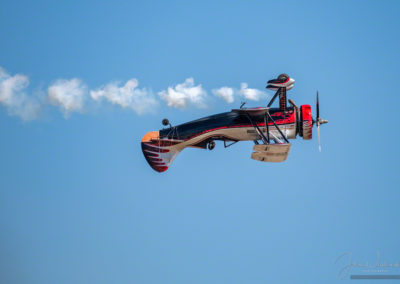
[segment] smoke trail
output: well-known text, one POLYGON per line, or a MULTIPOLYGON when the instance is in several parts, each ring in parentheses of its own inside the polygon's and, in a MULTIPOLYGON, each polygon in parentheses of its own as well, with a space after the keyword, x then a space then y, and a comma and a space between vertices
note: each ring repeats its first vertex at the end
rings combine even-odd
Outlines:
POLYGON ((159 92, 159 96, 166 101, 168 106, 183 109, 189 107, 187 106, 192 106, 200 108, 204 108, 206 105, 205 101, 207 97, 207 92, 203 89, 201 85, 195 86, 193 78, 187 78, 184 83, 178 84, 174 87, 169 87, 167 91, 163 90, 164 91, 159 92))
POLYGON ((40 109, 40 104, 33 97, 29 97, 25 92, 29 84, 29 80, 27 76, 18 74, 12 76, 6 72, 3 68, 0 67, 0 102, 7 110, 10 115, 15 115, 19 117, 24 120, 30 120, 38 117, 40 109))
MULTIPOLYGON (((30 120, 38 118, 40 111, 46 106, 57 106, 67 119, 73 112, 84 113, 90 104, 98 104, 109 103, 124 108, 130 109, 139 115, 155 112, 161 103, 149 88, 139 88, 139 82, 135 77, 124 83, 116 82, 111 82, 94 89, 89 89, 87 85, 81 80, 77 78, 67 79, 58 79, 48 86, 46 95, 44 99, 40 99, 34 95, 28 95, 29 78, 25 75, 17 74, 12 76, 0 67, 0 104, 7 109, 8 113, 19 117, 24 120, 30 120)), ((210 97, 200 83, 196 85, 193 78, 187 78, 184 82, 160 91, 157 93, 159 98, 166 103, 168 107, 183 109, 191 107, 202 108, 206 108, 210 97)), ((248 88, 247 83, 242 83, 240 89, 225 86, 212 90, 212 94, 224 100, 228 103, 233 103, 237 97, 258 101, 267 97, 266 92, 256 89, 248 88)))
POLYGON ((141 89, 137 88, 139 84, 137 79, 134 78, 127 81, 124 85, 120 87, 118 82, 110 83, 103 87, 90 91, 90 95, 92 99, 96 101, 100 101, 104 99, 113 104, 119 105, 124 108, 129 108, 133 110, 140 115, 146 113, 153 112, 157 108, 159 103, 154 97, 151 91, 144 88, 141 89))
POLYGON ((82 81, 76 78, 70 80, 60 79, 58 80, 48 88, 48 98, 50 103, 55 106, 59 106, 66 116, 68 116, 70 112, 75 112, 73 111, 81 112, 83 111, 84 105, 85 96, 87 93, 87 86, 82 83, 82 81))

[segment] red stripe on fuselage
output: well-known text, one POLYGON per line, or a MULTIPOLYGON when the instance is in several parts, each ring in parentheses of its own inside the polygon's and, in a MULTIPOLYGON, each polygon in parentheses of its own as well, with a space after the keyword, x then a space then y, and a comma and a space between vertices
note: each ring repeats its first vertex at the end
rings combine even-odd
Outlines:
MULTIPOLYGON (((251 124, 243 124, 239 125, 236 125, 219 127, 206 130, 199 133, 197 133, 186 139, 184 140, 186 141, 206 133, 217 130, 223 129, 238 128, 253 127, 253 125, 251 124)), ((278 126, 280 125, 284 125, 291 124, 295 123, 295 113, 293 112, 286 118, 280 119, 275 121, 275 122, 278 126)), ((256 125, 260 127, 264 127, 267 125, 263 122, 256 123, 256 125)), ((270 116, 280 116, 281 114, 282 113, 278 112, 273 115, 270 116)), ((269 121, 268 126, 274 126, 274 125, 271 121, 270 123, 269 121)))

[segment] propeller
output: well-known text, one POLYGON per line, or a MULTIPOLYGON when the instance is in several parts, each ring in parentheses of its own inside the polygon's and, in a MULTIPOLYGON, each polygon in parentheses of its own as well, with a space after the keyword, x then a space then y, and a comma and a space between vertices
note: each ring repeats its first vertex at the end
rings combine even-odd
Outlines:
POLYGON ((321 152, 320 132, 320 125, 323 124, 328 123, 328 120, 321 119, 319 115, 319 95, 317 90, 316 101, 316 118, 315 122, 317 127, 318 136, 318 140, 319 150, 321 152))

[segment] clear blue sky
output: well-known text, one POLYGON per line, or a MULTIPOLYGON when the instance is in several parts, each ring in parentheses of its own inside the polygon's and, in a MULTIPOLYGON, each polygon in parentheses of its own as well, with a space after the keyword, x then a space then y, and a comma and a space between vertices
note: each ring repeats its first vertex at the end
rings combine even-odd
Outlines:
POLYGON ((208 91, 223 86, 239 86, 242 81, 254 88, 263 89, 267 80, 285 71, 297 81, 289 96, 298 104, 315 104, 315 91, 320 91, 321 116, 330 122, 322 127, 322 153, 318 152, 317 141, 294 140, 290 158, 283 164, 260 163, 250 159, 252 143, 240 143, 226 150, 219 143, 214 151, 184 150, 165 174, 158 174, 149 167, 142 155, 139 142, 145 132, 161 129, 161 118, 167 117, 176 124, 236 107, 216 98, 207 109, 190 108, 183 110, 168 108, 162 101, 155 114, 138 115, 131 110, 110 106, 81 113, 72 113, 68 118, 49 105, 39 119, 25 122, 0 107, 0 283, 336 283, 341 266, 333 263, 343 252, 352 252, 355 262, 375 262, 377 250, 386 262, 400 262, 399 130, 400 1, 390 1, 262 1, 108 1, 6 1, 0 2, 0 66, 12 74, 20 73, 30 77, 29 94, 45 91, 58 78, 79 78, 92 88, 117 80, 139 79, 141 85, 151 88, 155 93, 192 77, 208 91))

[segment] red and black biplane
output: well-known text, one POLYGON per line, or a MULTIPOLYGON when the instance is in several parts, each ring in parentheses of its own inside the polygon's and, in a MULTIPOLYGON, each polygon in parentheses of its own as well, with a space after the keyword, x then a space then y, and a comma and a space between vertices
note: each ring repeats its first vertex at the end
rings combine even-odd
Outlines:
POLYGON ((298 135, 305 140, 312 140, 312 127, 316 123, 318 134, 318 140, 320 150, 320 125, 329 122, 320 118, 319 113, 319 100, 317 91, 316 118, 312 119, 311 105, 303 105, 299 107, 289 98, 290 107, 287 103, 287 91, 293 88, 294 80, 285 74, 280 74, 277 79, 269 80, 266 89, 277 91, 266 107, 248 108, 243 108, 244 102, 239 109, 233 109, 229 112, 217 114, 175 126, 171 125, 167 118, 162 121, 163 125, 168 127, 161 130, 148 132, 141 141, 142 151, 149 165, 158 172, 165 172, 176 157, 183 149, 190 147, 213 150, 216 140, 223 141, 225 148, 230 146, 240 141, 254 141, 253 151, 251 155, 252 159, 264 162, 281 162, 287 159, 291 146, 289 139, 295 139, 298 135), (270 108, 277 97, 279 97, 279 108, 270 108))

